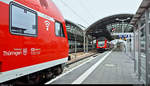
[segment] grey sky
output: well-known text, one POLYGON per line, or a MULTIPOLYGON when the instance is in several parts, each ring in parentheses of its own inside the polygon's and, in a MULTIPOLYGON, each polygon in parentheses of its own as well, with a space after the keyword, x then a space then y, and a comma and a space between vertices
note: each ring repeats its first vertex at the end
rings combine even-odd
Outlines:
POLYGON ((98 20, 111 15, 124 13, 135 14, 142 1, 143 0, 53 0, 53 1, 57 6, 63 15, 65 19, 67 19, 73 22, 78 24, 82 24, 83 26, 87 27, 92 24, 98 20))

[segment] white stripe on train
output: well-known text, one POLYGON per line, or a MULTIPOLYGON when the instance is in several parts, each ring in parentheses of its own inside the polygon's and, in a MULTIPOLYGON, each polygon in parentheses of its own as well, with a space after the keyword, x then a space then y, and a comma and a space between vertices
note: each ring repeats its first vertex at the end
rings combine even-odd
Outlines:
POLYGON ((35 65, 26 67, 13 70, 6 72, 1 72, 0 75, 0 83, 13 79, 26 75, 32 73, 45 69, 52 67, 56 65, 62 64, 68 61, 68 57, 66 58, 61 59, 48 62, 35 65))

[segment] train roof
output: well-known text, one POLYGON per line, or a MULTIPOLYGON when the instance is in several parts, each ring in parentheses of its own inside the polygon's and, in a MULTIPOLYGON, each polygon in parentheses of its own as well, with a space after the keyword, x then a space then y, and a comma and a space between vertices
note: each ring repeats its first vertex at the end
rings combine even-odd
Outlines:
POLYGON ((58 21, 63 22, 64 22, 64 20, 63 16, 62 16, 60 11, 59 10, 56 6, 54 2, 51 0, 13 0, 20 3, 31 8, 44 14, 53 18, 58 21))

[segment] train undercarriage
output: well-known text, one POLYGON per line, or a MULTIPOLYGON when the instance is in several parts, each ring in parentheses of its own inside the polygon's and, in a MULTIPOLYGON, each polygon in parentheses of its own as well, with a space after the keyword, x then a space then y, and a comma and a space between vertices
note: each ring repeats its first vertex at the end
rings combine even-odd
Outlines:
POLYGON ((62 65, 58 65, 44 70, 33 73, 25 76, 23 76, 19 78, 9 81, 8 81, 4 83, 0 84, 0 86, 6 85, 10 86, 17 85, 44 85, 44 82, 45 84, 48 80, 49 81, 62 73, 64 68, 65 64, 60 64, 62 65))

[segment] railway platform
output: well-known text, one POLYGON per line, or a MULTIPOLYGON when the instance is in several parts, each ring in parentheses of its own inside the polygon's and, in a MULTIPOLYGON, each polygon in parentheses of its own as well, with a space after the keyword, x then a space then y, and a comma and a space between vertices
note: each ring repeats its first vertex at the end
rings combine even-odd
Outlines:
POLYGON ((71 53, 70 55, 69 53, 70 59, 67 63, 67 65, 71 64, 86 58, 96 54, 97 52, 95 50, 91 50, 91 51, 85 53, 83 52, 71 53))
POLYGON ((138 85, 142 85, 142 82, 138 81, 138 78, 134 71, 134 64, 133 60, 129 57, 128 57, 126 53, 121 51, 117 51, 115 48, 113 51, 107 51, 103 53, 99 54, 95 57, 89 57, 90 59, 86 62, 81 64, 75 68, 72 69, 50 81, 45 84, 123 84, 138 85))

